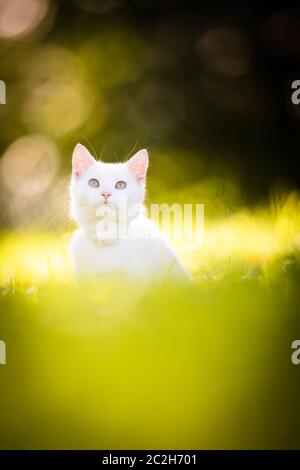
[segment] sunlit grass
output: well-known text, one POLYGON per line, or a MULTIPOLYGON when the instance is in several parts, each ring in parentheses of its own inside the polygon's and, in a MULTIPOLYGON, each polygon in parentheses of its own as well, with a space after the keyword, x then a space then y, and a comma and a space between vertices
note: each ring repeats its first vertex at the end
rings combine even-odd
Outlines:
POLYGON ((1 285, 16 284, 20 287, 26 288, 52 282, 64 282, 70 280, 70 266, 68 260, 68 254, 67 247, 69 237, 47 233, 31 233, 13 232, 2 234, 0 254, 1 262, 1 285))
MULTIPOLYGON (((300 200, 298 194, 292 193, 277 207, 262 207, 255 210, 241 209, 230 215, 218 220, 205 220, 205 232, 204 243, 196 241, 172 240, 183 260, 194 275, 196 282, 201 284, 206 279, 217 281, 221 280, 235 271, 242 275, 258 265, 266 275, 273 265, 279 258, 298 255, 300 244, 300 200)), ((46 232, 10 232, 2 233, 0 249, 0 286, 18 285, 25 288, 36 287, 43 284, 65 282, 72 283, 72 276, 68 252, 68 245, 71 233, 66 234, 46 232)))

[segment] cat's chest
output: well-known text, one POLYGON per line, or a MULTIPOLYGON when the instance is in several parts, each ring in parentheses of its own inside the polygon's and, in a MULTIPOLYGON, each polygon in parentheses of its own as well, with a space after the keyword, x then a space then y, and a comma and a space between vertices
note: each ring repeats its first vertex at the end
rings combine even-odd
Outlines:
POLYGON ((135 220, 131 225, 132 230, 130 238, 119 239, 109 244, 98 242, 85 231, 79 230, 75 233, 72 240, 71 249, 76 270, 80 274, 92 275, 90 274, 112 273, 116 272, 127 274, 136 278, 147 276, 155 275, 160 272, 164 272, 168 269, 173 257, 172 253, 159 235, 150 221, 141 218, 135 220))
POLYGON ((127 272, 143 270, 148 267, 153 259, 151 247, 149 241, 135 240, 120 240, 112 244, 108 244, 98 245, 92 241, 84 237, 79 244, 78 248, 80 252, 79 254, 82 264, 88 271, 92 271, 96 273, 108 273, 114 271, 122 271, 127 272))
POLYGON ((91 243, 90 244, 91 255, 100 268, 105 266, 115 268, 125 266, 145 264, 149 256, 149 248, 150 243, 146 241, 136 240, 120 240, 115 243, 97 246, 97 244, 91 243))
POLYGON ((87 240, 82 246, 82 254, 85 256, 82 258, 83 266, 83 271, 88 273, 101 274, 117 273, 124 274, 137 278, 147 276, 159 271, 167 269, 168 264, 170 261, 168 254, 162 248, 157 240, 122 240, 113 245, 101 246, 100 247, 87 240))

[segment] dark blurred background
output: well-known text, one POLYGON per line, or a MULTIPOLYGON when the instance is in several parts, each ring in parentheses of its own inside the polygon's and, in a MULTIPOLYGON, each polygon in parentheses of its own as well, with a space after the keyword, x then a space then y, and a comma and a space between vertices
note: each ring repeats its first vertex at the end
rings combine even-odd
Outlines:
POLYGON ((1 197, 1 226, 18 225, 29 218, 39 218, 46 202, 64 200, 69 175, 71 151, 78 140, 105 161, 122 160, 136 149, 147 146, 151 154, 150 197, 158 201, 165 188, 175 191, 191 187, 211 176, 234 183, 239 189, 239 197, 243 204, 252 205, 267 199, 274 187, 298 188, 300 184, 299 145, 300 107, 291 103, 291 83, 300 78, 300 10, 283 2, 272 2, 271 6, 258 2, 158 0, 71 0, 62 2, 46 0, 3 0, 0 5, 0 78, 7 83, 7 105, 0 105, 1 197))

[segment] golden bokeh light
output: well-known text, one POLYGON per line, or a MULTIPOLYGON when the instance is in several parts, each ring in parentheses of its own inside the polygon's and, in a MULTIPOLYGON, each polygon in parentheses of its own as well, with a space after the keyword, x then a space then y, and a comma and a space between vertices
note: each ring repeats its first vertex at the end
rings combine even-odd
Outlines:
POLYGON ((29 135, 21 138, 11 144, 5 152, 1 160, 1 177, 4 184, 8 191, 12 194, 19 192, 24 196, 41 192, 49 186, 53 179, 59 166, 59 155, 55 145, 51 140, 44 136, 40 135, 29 135))
POLYGON ((0 38, 19 40, 31 34, 44 20, 49 10, 49 0, 2 0, 0 4, 0 38))
MULTIPOLYGON (((72 52, 64 48, 53 46, 51 47, 41 47, 31 53, 29 57, 25 57, 20 66, 20 73, 24 73, 24 79, 28 92, 22 111, 23 119, 30 130, 44 132, 54 136, 60 136, 73 131, 83 124, 89 118, 94 102, 83 62, 72 52)), ((98 106, 98 111, 100 126, 104 115, 104 106, 98 106)))
POLYGON ((28 135, 18 139, 9 146, 4 153, 1 159, 0 166, 0 173, 2 185, 7 194, 6 210, 13 225, 18 225, 34 219, 35 211, 38 215, 40 212, 39 204, 41 203, 40 197, 51 185, 59 167, 59 154, 56 145, 48 138, 42 135, 28 135))

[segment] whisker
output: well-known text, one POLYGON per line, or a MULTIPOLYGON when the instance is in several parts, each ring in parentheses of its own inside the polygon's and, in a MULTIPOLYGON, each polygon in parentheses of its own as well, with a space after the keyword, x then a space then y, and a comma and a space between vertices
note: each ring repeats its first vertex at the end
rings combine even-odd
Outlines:
POLYGON ((67 200, 71 198, 70 197, 69 195, 63 195, 65 196, 60 196, 54 199, 50 199, 49 204, 53 204, 59 201, 67 200))
POLYGON ((87 136, 82 135, 82 136, 90 147, 91 147, 92 150, 97 159, 99 160, 99 159, 96 152, 94 147, 93 146, 86 137, 87 136))
POLYGON ((120 161, 117 156, 116 152, 114 152, 115 159, 116 159, 119 164, 120 161))
POLYGON ((134 152, 137 146, 140 141, 140 140, 139 138, 133 147, 129 152, 126 157, 124 157, 125 160, 134 152))
POLYGON ((68 211, 67 207, 62 207, 58 208, 52 207, 47 213, 44 218, 43 225, 52 229, 53 227, 57 227, 59 223, 62 224, 66 219, 67 221, 69 217, 68 215, 68 211), (50 215, 54 212, 55 212, 53 216, 50 215))
POLYGON ((106 145, 104 142, 100 155, 100 161, 102 159, 102 155, 106 146, 106 145))

